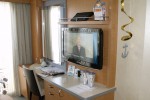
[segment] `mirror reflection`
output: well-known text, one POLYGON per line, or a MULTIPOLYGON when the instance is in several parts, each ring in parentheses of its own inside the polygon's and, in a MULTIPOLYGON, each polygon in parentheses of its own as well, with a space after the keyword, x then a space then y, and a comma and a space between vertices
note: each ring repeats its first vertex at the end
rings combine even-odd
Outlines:
POLYGON ((66 6, 66 0, 49 0, 44 3, 44 6, 42 10, 42 32, 43 48, 43 57, 48 58, 52 60, 56 63, 61 63, 61 52, 62 50, 61 45, 62 47, 61 42, 61 27, 64 27, 58 24, 60 23, 58 23, 61 18, 65 18, 66 6))

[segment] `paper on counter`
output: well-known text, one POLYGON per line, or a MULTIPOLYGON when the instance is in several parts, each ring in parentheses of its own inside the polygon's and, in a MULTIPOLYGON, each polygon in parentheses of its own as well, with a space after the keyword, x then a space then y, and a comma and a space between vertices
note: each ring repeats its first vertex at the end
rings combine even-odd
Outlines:
POLYGON ((49 76, 41 73, 38 73, 36 74, 44 78, 45 77, 49 76))
POLYGON ((90 88, 90 87, 86 85, 80 84, 81 85, 77 85, 69 88, 69 90, 73 92, 78 94, 83 93, 88 91, 92 91, 92 90, 96 88, 94 87, 90 88))
POLYGON ((44 72, 48 73, 52 72, 55 72, 60 73, 65 71, 57 67, 41 67, 43 68, 39 68, 44 72))

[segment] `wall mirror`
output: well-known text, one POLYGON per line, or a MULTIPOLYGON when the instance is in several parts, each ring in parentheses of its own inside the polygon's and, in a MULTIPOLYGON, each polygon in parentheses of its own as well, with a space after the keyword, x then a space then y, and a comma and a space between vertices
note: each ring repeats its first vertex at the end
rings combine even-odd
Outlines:
POLYGON ((48 0, 43 3, 42 16, 42 34, 43 50, 43 57, 53 60, 53 62, 58 63, 60 64, 61 62, 62 51, 61 36, 61 29, 63 26, 58 24, 58 22, 59 22, 61 18, 65 18, 66 16, 66 0, 48 0))

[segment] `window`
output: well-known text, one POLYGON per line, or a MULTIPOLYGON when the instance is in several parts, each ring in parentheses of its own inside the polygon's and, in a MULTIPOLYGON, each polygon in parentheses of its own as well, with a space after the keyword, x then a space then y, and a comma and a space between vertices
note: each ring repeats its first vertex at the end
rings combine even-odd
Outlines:
MULTIPOLYGON (((11 27, 11 17, 10 4, 8 3, 0 2, 0 48, 1 46, 0 51, 0 81, 4 80, 3 79, 3 78, 7 78, 8 80, 7 88, 4 89, 10 93, 14 92, 12 88, 14 84, 13 79, 13 59, 12 54, 13 56, 12 51, 12 42, 11 27)), ((4 88, 0 87, 0 94, 2 94, 4 88)))

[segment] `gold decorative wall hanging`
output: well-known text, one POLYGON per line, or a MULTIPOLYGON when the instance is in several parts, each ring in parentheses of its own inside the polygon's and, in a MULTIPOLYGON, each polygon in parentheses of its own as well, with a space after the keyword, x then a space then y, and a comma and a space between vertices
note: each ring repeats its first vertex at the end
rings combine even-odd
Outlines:
POLYGON ((134 20, 134 18, 133 18, 127 14, 125 10, 124 9, 125 3, 124 5, 124 0, 121 0, 121 10, 124 14, 128 16, 130 20, 130 22, 122 26, 121 29, 129 35, 127 35, 122 37, 121 39, 122 41, 126 41, 132 38, 132 33, 130 31, 126 30, 125 31, 125 27, 132 23, 134 20))

